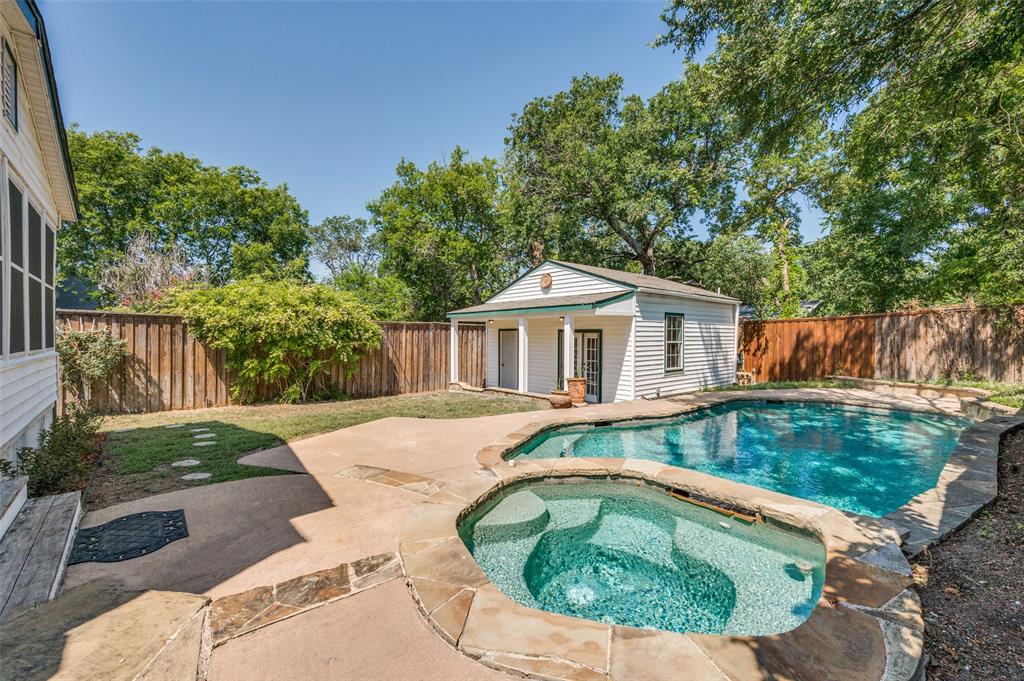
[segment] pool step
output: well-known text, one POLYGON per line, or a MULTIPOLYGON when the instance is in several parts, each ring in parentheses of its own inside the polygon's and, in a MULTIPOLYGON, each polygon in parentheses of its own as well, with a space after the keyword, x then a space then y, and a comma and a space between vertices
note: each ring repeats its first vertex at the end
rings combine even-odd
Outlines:
POLYGON ((474 530, 474 541, 507 541, 540 532, 548 523, 549 515, 546 505, 543 500, 531 491, 522 490, 506 496, 495 507, 476 523, 474 530))
POLYGON ((21 612, 53 598, 59 588, 81 514, 81 492, 64 494, 30 499, 23 506, 6 533, 0 541, 0 623, 21 612))

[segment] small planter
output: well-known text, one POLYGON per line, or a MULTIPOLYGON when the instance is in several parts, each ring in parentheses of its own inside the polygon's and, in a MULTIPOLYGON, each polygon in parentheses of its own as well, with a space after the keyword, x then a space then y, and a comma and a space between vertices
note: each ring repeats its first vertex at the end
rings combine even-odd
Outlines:
POLYGON ((582 377, 567 378, 568 387, 570 398, 573 404, 583 404, 585 401, 586 379, 582 377))

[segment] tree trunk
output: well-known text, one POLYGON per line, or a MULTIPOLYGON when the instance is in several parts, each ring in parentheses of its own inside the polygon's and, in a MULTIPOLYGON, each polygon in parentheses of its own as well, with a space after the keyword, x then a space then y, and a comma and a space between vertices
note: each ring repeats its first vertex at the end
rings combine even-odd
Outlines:
POLYGON ((643 274, 647 275, 656 276, 656 260, 653 245, 647 245, 639 252, 637 254, 638 259, 642 266, 643 274))
POLYGON ((781 289, 788 294, 790 288, 789 267, 787 251, 787 244, 790 226, 793 222, 792 218, 786 218, 782 223, 776 241, 775 245, 778 256, 780 260, 780 271, 781 289))
POLYGON ((529 246, 531 266, 535 266, 544 261, 544 241, 538 238, 530 240, 529 246))
POLYGON ((785 244, 784 240, 779 239, 776 243, 776 247, 779 259, 780 259, 780 272, 781 288, 783 291, 788 293, 790 290, 790 285, 788 261, 785 244))

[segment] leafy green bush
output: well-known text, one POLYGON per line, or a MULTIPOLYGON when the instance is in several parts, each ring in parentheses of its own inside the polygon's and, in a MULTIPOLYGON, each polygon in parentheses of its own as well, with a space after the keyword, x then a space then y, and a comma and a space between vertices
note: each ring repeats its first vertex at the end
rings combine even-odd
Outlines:
POLYGON ((6 460, 0 462, 0 473, 7 476, 28 475, 28 491, 31 496, 41 496, 57 494, 78 490, 84 487, 93 462, 92 456, 98 448, 96 436, 101 420, 100 416, 84 408, 71 407, 67 413, 56 418, 50 428, 40 432, 38 446, 21 448, 18 452, 17 464, 6 460))
POLYGON ((239 402, 252 402, 268 389, 283 402, 307 401, 331 394, 330 365, 335 362, 351 368, 360 356, 381 342, 381 332, 367 308, 355 300, 352 295, 321 284, 307 284, 291 280, 267 280, 260 278, 250 278, 219 287, 180 290, 170 293, 166 309, 181 314, 189 325, 191 333, 211 347, 226 350, 228 367, 232 373, 232 397, 239 402))
POLYGON ((71 390, 76 398, 88 402, 90 398, 92 385, 108 378, 127 356, 126 344, 124 340, 114 339, 108 331, 80 331, 62 328, 58 333, 56 347, 60 362, 62 383, 71 390))

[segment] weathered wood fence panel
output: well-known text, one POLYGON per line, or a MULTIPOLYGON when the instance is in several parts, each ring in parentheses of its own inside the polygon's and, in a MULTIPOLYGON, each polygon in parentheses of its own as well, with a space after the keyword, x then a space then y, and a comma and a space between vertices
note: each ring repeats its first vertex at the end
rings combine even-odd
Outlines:
POLYGON ((963 377, 1007 383, 1024 383, 1024 306, 998 308, 944 308, 895 313, 822 318, 808 318, 741 322, 740 349, 744 357, 744 369, 755 373, 757 381, 790 381, 819 379, 832 374, 844 374, 858 377, 926 381, 963 377))
MULTIPOLYGON (((114 412, 144 412, 191 409, 230 404, 231 379, 223 350, 211 350, 189 333, 187 326, 179 316, 171 315, 59 310, 58 325, 78 330, 108 329, 113 337, 126 340, 129 356, 122 369, 104 384, 93 387, 91 399, 97 409, 114 412)), ((449 378, 449 325, 443 323, 381 322, 383 342, 348 371, 341 365, 331 366, 332 383, 350 397, 374 397, 446 389, 449 378)), ((470 385, 482 386, 485 378, 485 328, 481 325, 460 324, 459 378, 470 385)), ((61 388, 59 408, 73 399, 67 390, 61 388)))

